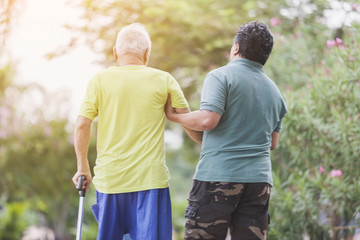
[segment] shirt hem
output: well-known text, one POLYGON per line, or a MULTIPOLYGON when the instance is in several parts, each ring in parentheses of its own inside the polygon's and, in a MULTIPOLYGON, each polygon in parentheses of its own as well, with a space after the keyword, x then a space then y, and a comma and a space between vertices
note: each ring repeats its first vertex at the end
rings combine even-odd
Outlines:
POLYGON ((194 180, 210 182, 226 182, 245 183, 267 183, 271 185, 272 187, 273 183, 273 182, 272 178, 271 180, 267 178, 250 178, 252 179, 246 178, 247 179, 239 178, 227 178, 219 177, 209 178, 198 176, 194 176, 194 180))
POLYGON ((219 107, 212 104, 208 104, 202 103, 200 107, 200 110, 206 110, 215 112, 219 114, 220 115, 222 115, 224 112, 224 110, 223 110, 219 107))
POLYGON ((169 187, 169 183, 164 185, 163 185, 145 186, 133 188, 121 188, 115 189, 107 188, 103 188, 95 186, 95 188, 98 192, 108 194, 114 194, 123 193, 136 192, 149 190, 156 189, 162 189, 167 188, 169 187))
POLYGON ((83 113, 79 113, 78 116, 86 117, 87 118, 91 120, 92 122, 96 117, 97 116, 93 117, 91 116, 83 113))

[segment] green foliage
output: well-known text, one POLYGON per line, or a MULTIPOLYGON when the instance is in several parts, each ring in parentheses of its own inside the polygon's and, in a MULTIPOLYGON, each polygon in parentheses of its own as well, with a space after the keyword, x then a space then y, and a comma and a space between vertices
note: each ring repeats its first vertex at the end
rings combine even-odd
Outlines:
POLYGON ((1 14, 0 23, 0 54, 1 52, 12 27, 13 26, 11 26, 15 18, 15 17, 18 13, 16 10, 16 5, 18 5, 21 0, 2 0, 0 3, 0 16, 1 14))
POLYGON ((12 64, 8 64, 4 66, 0 66, 0 99, 4 96, 4 92, 6 88, 7 88, 11 85, 11 81, 13 76, 13 71, 11 65, 12 64))
POLYGON ((167 151, 168 166, 171 173, 170 187, 172 204, 172 209, 173 229, 177 240, 183 239, 184 229, 184 221, 185 209, 187 205, 187 197, 192 185, 192 177, 195 169, 195 165, 193 161, 198 158, 198 153, 194 154, 193 146, 187 148, 185 147, 180 148, 179 150, 167 151), (186 154, 192 154, 190 160, 185 158, 189 156, 186 154))
MULTIPOLYGON (((83 221, 82 228, 82 239, 85 240, 91 240, 96 239, 97 233, 98 228, 96 220, 92 213, 91 206, 95 204, 96 202, 96 198, 95 189, 92 184, 89 190, 86 194, 84 205, 83 221)), ((76 197, 68 213, 68 218, 67 227, 70 231, 71 235, 75 237, 76 233, 77 222, 79 201, 79 197, 75 194, 76 197)))
MULTIPOLYGON (((68 129, 72 127, 68 120, 60 116, 53 116, 48 119, 44 113, 48 111, 47 106, 41 106, 41 109, 34 109, 29 115, 16 112, 16 105, 11 106, 8 103, 13 97, 20 101, 21 97, 26 95, 35 89, 29 88, 19 92, 22 95, 7 96, 8 101, 4 101, 0 109, 2 117, 0 124, 1 135, 0 138, 0 174, 2 177, 0 187, 1 194, 6 197, 6 202, 15 202, 27 200, 32 203, 32 209, 43 212, 47 223, 55 232, 56 236, 62 239, 68 237, 66 222, 70 215, 69 212, 77 212, 77 193, 71 179, 76 170, 76 159, 74 149, 72 143, 72 134, 68 129)), ((91 149, 89 153, 89 158, 96 160, 95 141, 94 137, 91 142, 91 149)), ((62 109, 59 103, 67 104, 66 100, 54 94, 51 97, 58 100, 58 109, 62 109)))
POLYGON ((153 44, 151 54, 150 65, 156 67, 161 67, 162 70, 172 71, 180 67, 191 67, 196 66, 204 69, 208 69, 212 65, 224 64, 226 60, 225 55, 228 51, 232 43, 233 36, 240 22, 245 20, 244 16, 240 14, 236 14, 235 10, 242 11, 244 5, 240 2, 232 2, 231 4, 212 0, 202 0, 164 1, 160 0, 148 1, 142 0, 134 2, 121 0, 110 3, 95 0, 93 1, 83 1, 82 4, 86 11, 84 18, 88 21, 83 26, 79 26, 79 30, 87 34, 88 43, 93 46, 102 41, 103 48, 98 49, 103 53, 106 53, 107 60, 111 63, 113 62, 112 49, 117 33, 122 26, 135 22, 145 23, 151 36, 153 44), (107 23, 102 25, 96 24, 91 24, 95 19, 104 21, 107 23), (212 21, 215 17, 218 21, 212 21))
POLYGON ((268 61, 265 66, 265 70, 278 85, 282 86, 286 89, 298 89, 304 87, 308 83, 312 81, 313 75, 320 63, 324 58, 324 50, 326 46, 326 40, 331 38, 325 25, 301 25, 291 30, 291 33, 285 31, 279 26, 273 27, 272 30, 275 40, 274 49, 268 61), (317 34, 313 36, 312 32, 317 32, 317 34))
MULTIPOLYGON (((69 46, 84 43, 104 55, 103 65, 113 64, 112 49, 118 30, 123 26, 133 22, 142 22, 149 31, 153 43, 150 61, 150 66, 169 71, 179 80, 192 109, 198 109, 202 82, 207 72, 228 62, 227 56, 237 29, 243 22, 258 19, 270 25, 270 19, 277 18, 278 24, 270 27, 275 37, 274 51, 264 69, 280 88, 286 100, 289 112, 285 118, 278 148, 273 153, 274 185, 270 207, 271 215, 271 226, 268 239, 302 239, 303 234, 315 239, 338 239, 351 234, 353 228, 346 226, 339 228, 342 220, 347 224, 360 210, 360 182, 358 178, 360 147, 360 71, 358 67, 360 52, 360 27, 355 25, 333 31, 324 24, 324 10, 331 8, 328 0, 291 1, 283 0, 258 2, 253 0, 239 1, 191 0, 178 1, 164 0, 109 1, 93 0, 80 0, 80 6, 84 9, 83 24, 69 27, 74 32, 74 39, 70 40, 69 46), (334 39, 341 36, 344 44, 327 48, 326 41, 334 39), (332 170, 341 171, 342 176, 333 177, 332 170)), ((15 105, 25 97, 29 88, 12 85, 13 72, 10 64, 0 68, 0 174, 2 178, 0 184, 0 197, 5 197, 6 207, 0 211, 0 239, 19 239, 26 226, 39 224, 35 212, 41 212, 49 226, 54 229, 59 239, 72 238, 75 234, 78 205, 78 195, 70 179, 77 169, 72 142, 72 122, 57 114, 47 116, 51 105, 61 110, 67 102, 54 96, 56 104, 50 104, 50 98, 43 97, 43 105, 26 116, 15 105)), ((199 155, 200 147, 185 136, 183 146, 175 150, 168 149, 167 158, 172 177, 170 185, 173 205, 173 222, 177 239, 182 239, 184 214, 187 194, 190 189, 194 167, 199 155)), ((89 207, 96 201, 92 187, 86 198, 83 232, 84 239, 95 239, 97 227, 89 207)), ((96 158, 95 136, 91 137, 89 157, 92 166, 96 158)), ((167 123, 167 127, 175 130, 174 124, 167 123)))
POLYGON ((173 230, 175 234, 175 236, 174 236, 176 240, 182 240, 184 235, 184 219, 185 209, 187 205, 187 203, 186 199, 181 199, 183 200, 172 201, 172 205, 173 225, 173 230))
MULTIPOLYGON (((285 93, 287 100, 289 112, 285 120, 285 128, 281 137, 280 149, 276 153, 274 157, 274 167, 276 179, 272 203, 272 210, 274 230, 269 234, 275 239, 295 239, 306 233, 312 238, 329 237, 329 229, 334 230, 333 236, 336 240, 342 235, 350 234, 352 227, 345 227, 355 216, 359 209, 360 203, 359 180, 355 177, 360 167, 360 141, 358 137, 360 133, 360 91, 360 72, 355 63, 359 62, 360 40, 359 27, 354 25, 346 30, 344 44, 326 48, 322 57, 305 86, 294 91, 289 90, 285 93), (338 230, 342 220, 345 222, 344 231, 338 230), (334 176, 340 169, 342 174, 334 176), (326 222, 321 221, 321 216, 325 217, 326 222), (284 219, 288 219, 285 223, 284 219)), ((324 46, 327 42, 323 41, 324 46)))
POLYGON ((29 204, 26 202, 16 202, 10 203, 5 204, 1 203, 0 208, 0 240, 16 240, 21 239, 22 233, 29 224, 25 217, 25 213, 29 208, 29 204))
MULTIPOLYGON (((228 55, 237 29, 244 22, 257 19, 268 21, 268 16, 275 16, 279 15, 280 6, 286 6, 286 0, 279 0, 268 3, 259 3, 253 0, 239 1, 193 0, 174 1, 168 0, 156 0, 150 1, 144 0, 130 1, 122 0, 110 1, 94 0, 90 1, 79 1, 85 11, 83 24, 78 26, 67 26, 74 32, 74 39, 70 40, 70 46, 75 46, 77 41, 81 43, 85 35, 85 42, 90 48, 98 51, 104 55, 104 65, 114 64, 112 50, 117 34, 121 27, 134 22, 144 23, 152 38, 152 47, 149 65, 172 73, 184 89, 185 95, 191 102, 198 102, 202 81, 208 71, 228 62, 228 55)), ((198 104, 193 107, 198 108, 198 104)))

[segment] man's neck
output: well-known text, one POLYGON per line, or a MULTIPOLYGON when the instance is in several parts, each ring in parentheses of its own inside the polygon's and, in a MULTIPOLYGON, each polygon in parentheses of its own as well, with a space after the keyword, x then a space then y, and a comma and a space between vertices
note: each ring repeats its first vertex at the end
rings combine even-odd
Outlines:
POLYGON ((144 61, 143 57, 140 56, 136 54, 128 53, 126 54, 120 55, 117 60, 117 64, 120 66, 135 65, 146 65, 144 61))
POLYGON ((230 62, 236 60, 241 59, 245 59, 238 54, 237 55, 233 55, 231 59, 230 58, 230 62))

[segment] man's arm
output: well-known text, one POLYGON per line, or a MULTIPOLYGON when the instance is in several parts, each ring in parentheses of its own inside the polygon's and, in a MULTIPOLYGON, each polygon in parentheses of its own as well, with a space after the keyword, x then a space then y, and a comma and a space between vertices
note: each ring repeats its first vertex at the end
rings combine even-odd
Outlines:
MULTIPOLYGON (((185 131, 190 138, 195 142, 199 144, 201 144, 202 143, 203 131, 196 131, 189 128, 185 126, 183 126, 185 131)), ((190 109, 188 108, 184 108, 178 109, 180 108, 175 108, 176 115, 177 114, 185 114, 190 112, 190 109)))
POLYGON ((179 123, 192 130, 199 131, 205 131, 210 130, 216 127, 220 120, 221 116, 221 115, 215 112, 204 110, 197 111, 185 113, 183 114, 177 114, 177 113, 173 107, 172 107, 170 98, 168 98, 168 101, 165 107, 165 112, 168 119, 175 122, 179 123))
POLYGON ((170 120, 183 124, 184 126, 197 131, 207 131, 212 129, 216 127, 217 126, 219 121, 220 121, 221 115, 215 112, 206 110, 200 110, 192 112, 186 114, 182 114, 172 115, 170 120))
POLYGON ((279 132, 274 131, 273 133, 272 131, 272 138, 270 150, 274 150, 275 149, 279 139, 279 132))
POLYGON ((77 171, 72 179, 76 187, 78 183, 78 178, 83 175, 87 178, 84 182, 86 185, 86 190, 88 192, 92 178, 88 158, 88 152, 90 137, 90 133, 92 121, 88 118, 79 116, 76 122, 75 130, 74 135, 74 145, 76 154, 77 162, 77 171))

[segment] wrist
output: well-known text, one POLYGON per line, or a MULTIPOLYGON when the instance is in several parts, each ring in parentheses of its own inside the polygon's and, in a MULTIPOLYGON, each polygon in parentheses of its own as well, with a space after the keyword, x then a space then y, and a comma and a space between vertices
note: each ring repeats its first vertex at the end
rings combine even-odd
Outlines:
POLYGON ((84 162, 86 163, 80 164, 78 165, 77 170, 79 172, 88 172, 90 171, 90 167, 88 163, 88 161, 84 162))

